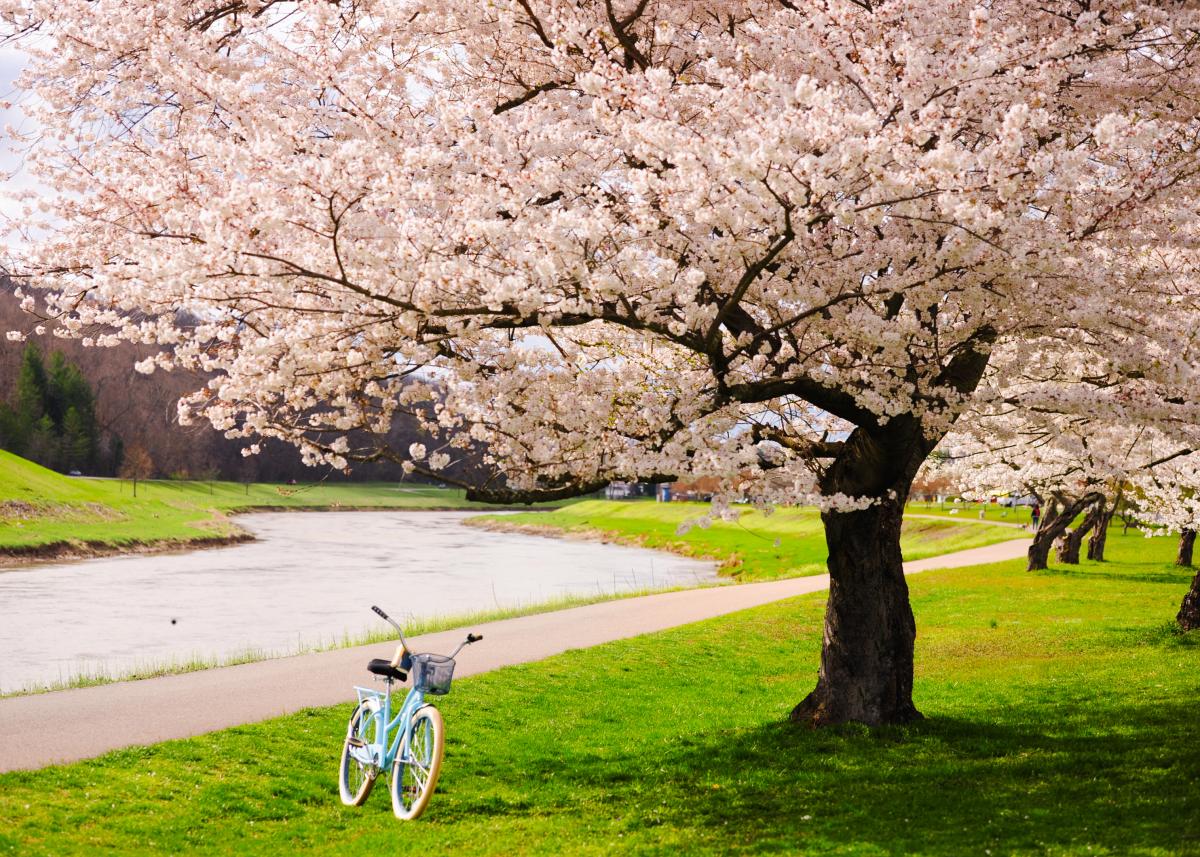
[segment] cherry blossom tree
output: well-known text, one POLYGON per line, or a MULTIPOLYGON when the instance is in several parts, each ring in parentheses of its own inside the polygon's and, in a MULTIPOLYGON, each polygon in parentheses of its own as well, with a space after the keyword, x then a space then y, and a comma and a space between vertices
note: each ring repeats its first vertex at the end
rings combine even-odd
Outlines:
POLYGON ((1004 489, 1035 496, 1042 505, 1042 516, 1029 548, 1027 570, 1046 570, 1052 546, 1059 545, 1058 562, 1078 565, 1084 537, 1092 534, 1088 559, 1102 559, 1107 526, 1124 496, 1130 480, 1141 475, 1155 463, 1154 441, 1165 442, 1161 435, 1144 426, 1106 425, 1086 417, 1062 414, 1022 413, 1007 407, 988 414, 975 414, 959 423, 972 431, 950 433, 942 444, 949 453, 936 468, 959 485, 977 493, 1004 489))
MULTIPOLYGON (((1002 380, 1040 354, 1171 387, 1171 404, 1123 402, 1131 412, 1195 407, 1195 334, 1166 320, 1199 293, 1180 258, 1195 231, 1197 11, 1183 2, 970 0, 577 0, 306 0, 0 0, 0 9, 34 58, 22 81, 43 131, 28 143, 27 168, 56 193, 29 200, 30 249, 16 268, 33 286, 49 289, 57 328, 103 345, 117 337, 167 346, 142 369, 186 366, 218 375, 180 405, 183 419, 204 419, 233 437, 279 437, 338 467, 385 456, 431 474, 482 442, 495 475, 470 486, 470 497, 506 502, 572 496, 616 479, 662 480, 684 473, 755 483, 756 497, 822 504, 832 573, 818 686, 792 712, 799 722, 903 722, 919 716, 912 700, 914 626, 898 548, 902 508, 915 472, 990 376, 1002 380), (396 410, 408 410, 440 432, 437 448, 350 445, 347 432, 385 429, 396 410), (172 320, 180 307, 202 322, 183 331, 172 320)), ((1061 407, 1107 407, 1103 387, 1081 385, 1061 407)))
MULTIPOLYGON (((1078 564, 1082 536, 1094 531, 1088 558, 1102 561, 1106 529, 1121 502, 1135 510, 1148 535, 1174 531, 1180 535, 1177 565, 1191 567, 1196 530, 1200 527, 1200 427, 1166 421, 1160 427, 1105 422, 1093 417, 998 410, 962 421, 972 429, 971 433, 951 432, 942 443, 951 452, 925 467, 973 491, 1019 488, 1041 498, 1048 509, 1029 549, 1029 570, 1046 569, 1050 547, 1060 540, 1059 562, 1078 564), (1085 516, 1078 526, 1070 529, 1081 513, 1085 516)), ((1200 578, 1197 574, 1176 618, 1185 631, 1200 629, 1200 578)))
MULTIPOLYGON (((1144 474, 1136 486, 1137 504, 1141 514, 1151 524, 1179 534, 1179 544, 1176 565, 1189 568, 1193 566, 1193 554, 1197 531, 1200 527, 1200 452, 1177 456, 1144 474)), ((1176 621, 1184 631, 1200 630, 1200 573, 1196 573, 1176 615, 1176 621)))

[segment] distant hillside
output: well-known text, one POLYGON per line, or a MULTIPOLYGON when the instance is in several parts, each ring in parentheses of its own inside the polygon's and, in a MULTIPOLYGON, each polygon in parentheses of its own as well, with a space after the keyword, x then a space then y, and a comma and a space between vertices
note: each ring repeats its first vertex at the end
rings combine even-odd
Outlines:
MULTIPOLYGON (((96 414, 101 430, 119 437, 125 451, 138 446, 149 452, 155 477, 179 475, 194 478, 218 478, 235 481, 287 482, 292 479, 303 482, 321 478, 337 481, 403 480, 400 466, 388 462, 356 466, 350 476, 305 466, 292 446, 275 441, 264 441, 261 454, 247 458, 240 453, 245 442, 227 439, 206 424, 183 427, 176 420, 176 402, 183 396, 205 385, 207 377, 177 370, 144 375, 133 370, 133 364, 159 349, 129 344, 108 348, 84 347, 81 342, 34 334, 38 320, 22 312, 9 281, 0 276, 0 400, 11 401, 15 391, 24 344, 7 341, 2 334, 12 329, 24 332, 48 354, 57 349, 80 367, 96 398, 96 414)), ((410 420, 397 420, 392 431, 392 448, 405 449, 413 442, 430 442, 410 420)), ((111 472, 98 472, 93 475, 116 475, 111 472)))

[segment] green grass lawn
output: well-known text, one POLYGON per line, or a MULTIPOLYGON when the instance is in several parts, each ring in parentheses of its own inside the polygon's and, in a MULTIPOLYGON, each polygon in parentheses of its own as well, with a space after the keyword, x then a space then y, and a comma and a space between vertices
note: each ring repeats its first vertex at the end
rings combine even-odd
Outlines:
POLYGON ((225 537, 239 532, 225 514, 253 508, 378 508, 423 509, 437 508, 488 509, 488 505, 466 502, 459 490, 393 483, 350 483, 297 486, 221 482, 139 481, 136 499, 129 481, 66 477, 0 450, 0 550, 21 550, 62 543, 120 546, 168 541, 186 542, 225 537))
POLYGON ((935 503, 911 502, 906 505, 906 513, 928 515, 966 520, 980 520, 979 511, 984 511, 984 520, 1005 523, 1028 525, 1031 521, 1031 507, 1024 505, 1013 507, 1002 506, 997 503, 935 503))
MULTIPOLYGON (((720 561, 722 571, 744 581, 824 573, 827 551, 820 516, 813 508, 780 508, 768 516, 747 507, 736 522, 714 521, 708 528, 694 527, 682 536, 677 531, 682 523, 700 518, 711 510, 708 503, 585 500, 553 511, 482 517, 484 523, 502 528, 524 527, 570 533, 601 533, 614 540, 720 561)), ((906 520, 902 542, 905 559, 914 560, 1026 536, 1022 531, 967 521, 914 518, 906 520)))
POLYGON ((483 854, 715 854, 738 853, 992 855, 1200 855, 1200 635, 1178 636, 1169 627, 1191 575, 1170 565, 1174 541, 1113 536, 1109 562, 1029 574, 1018 563, 925 573, 910 581, 918 624, 916 702, 928 719, 907 728, 809 730, 785 724, 786 713, 815 682, 823 597, 808 596, 726 617, 462 680, 441 704, 448 723, 448 753, 437 793, 424 819, 406 825, 394 820, 382 789, 361 810, 340 807, 334 771, 349 704, 42 771, 0 775, 0 852, 29 855, 95 852, 483 854))

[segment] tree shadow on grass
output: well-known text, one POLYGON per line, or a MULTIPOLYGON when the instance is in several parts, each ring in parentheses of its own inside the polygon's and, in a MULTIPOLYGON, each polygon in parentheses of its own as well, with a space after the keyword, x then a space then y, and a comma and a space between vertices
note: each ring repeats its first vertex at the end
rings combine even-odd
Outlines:
POLYGON ((1122 567, 1134 567, 1143 566, 1149 570, 1135 570, 1119 572, 1108 572, 1101 570, 1103 566, 1097 564, 1072 568, 1060 566, 1051 566, 1050 568, 1028 573, 1051 577, 1069 577, 1093 580, 1107 580, 1125 583, 1139 583, 1185 585, 1190 582, 1195 572, 1182 568, 1179 574, 1164 570, 1162 563, 1154 563, 1122 563, 1122 567))
POLYGON ((906 728, 875 730, 852 727, 814 731, 781 723, 700 734, 687 741, 642 748, 637 779, 614 761, 570 759, 570 770, 557 769, 583 789, 609 791, 629 830, 664 824, 731 851, 799 850, 808 853, 916 853, 942 855, 1062 852, 1130 854, 1147 852, 1200 853, 1200 721, 1193 706, 1167 704, 1114 708, 1112 728, 1098 727, 1095 715, 1080 722, 1077 708, 1058 712, 1048 705, 1029 712, 1004 712, 1017 723, 989 723, 937 717, 906 728))

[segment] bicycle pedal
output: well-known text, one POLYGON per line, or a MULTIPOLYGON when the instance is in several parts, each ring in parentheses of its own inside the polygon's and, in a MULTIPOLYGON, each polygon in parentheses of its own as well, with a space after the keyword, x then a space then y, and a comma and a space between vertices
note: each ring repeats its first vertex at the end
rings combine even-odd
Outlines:
POLYGON ((355 748, 366 748, 367 744, 360 739, 356 737, 350 737, 347 741, 348 745, 355 748))

